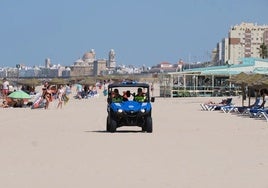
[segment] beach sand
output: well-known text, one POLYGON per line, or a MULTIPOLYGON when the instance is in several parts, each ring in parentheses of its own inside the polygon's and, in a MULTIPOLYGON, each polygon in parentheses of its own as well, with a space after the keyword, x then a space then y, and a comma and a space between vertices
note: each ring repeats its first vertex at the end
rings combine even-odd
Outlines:
MULTIPOLYGON (((39 109, 32 110, 28 108, 16 108, 0 109, 1 116, 0 133, 0 164, 1 168, 0 177, 0 187, 7 188, 79 188, 90 187, 131 188, 141 187, 162 188, 166 187, 177 188, 194 188, 198 187, 213 188, 251 188, 256 187, 261 188, 268 187, 267 175, 268 169, 268 123, 263 120, 258 120, 217 111, 210 112, 201 110, 200 104, 211 98, 157 98, 153 106, 153 134, 140 132, 140 128, 134 127, 122 127, 115 133, 106 133, 106 98, 101 96, 97 98, 77 100, 72 99, 61 109, 56 109, 56 103, 51 104, 49 110, 39 109)), ((234 97, 236 103, 241 104, 240 98, 234 97)), ((219 102, 221 98, 213 98, 214 100, 219 102)))

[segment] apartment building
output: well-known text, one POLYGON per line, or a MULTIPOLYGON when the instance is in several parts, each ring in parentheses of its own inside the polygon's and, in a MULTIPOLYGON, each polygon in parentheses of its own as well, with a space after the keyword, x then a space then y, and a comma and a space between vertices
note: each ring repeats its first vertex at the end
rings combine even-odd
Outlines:
POLYGON ((260 57, 259 49, 261 44, 264 43, 268 44, 268 25, 259 25, 252 23, 241 23, 240 25, 236 25, 229 30, 229 47, 228 52, 229 56, 228 61, 233 64, 239 64, 241 60, 241 58, 248 57, 252 57, 256 58, 260 57))

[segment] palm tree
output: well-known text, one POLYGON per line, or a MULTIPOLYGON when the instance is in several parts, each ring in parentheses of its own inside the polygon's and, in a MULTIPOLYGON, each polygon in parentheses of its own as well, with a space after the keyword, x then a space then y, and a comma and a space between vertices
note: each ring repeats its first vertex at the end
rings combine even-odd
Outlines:
POLYGON ((268 58, 268 51, 267 47, 263 42, 260 46, 259 50, 260 56, 260 57, 264 59, 267 58, 268 58))

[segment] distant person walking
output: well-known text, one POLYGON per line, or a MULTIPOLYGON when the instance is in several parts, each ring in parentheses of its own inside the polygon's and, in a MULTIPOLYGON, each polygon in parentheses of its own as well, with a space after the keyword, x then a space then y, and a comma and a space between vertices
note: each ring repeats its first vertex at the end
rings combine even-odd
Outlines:
POLYGON ((83 89, 81 84, 77 84, 76 86, 76 90, 77 94, 76 96, 78 99, 82 99, 82 93, 83 89))
POLYGON ((104 87, 103 94, 105 96, 107 96, 108 92, 108 83, 104 82, 104 84, 103 89, 104 87))
POLYGON ((154 96, 154 84, 152 82, 150 86, 151 91, 151 95, 154 96))
POLYGON ((65 88, 65 94, 68 96, 72 93, 70 84, 67 84, 65 88))

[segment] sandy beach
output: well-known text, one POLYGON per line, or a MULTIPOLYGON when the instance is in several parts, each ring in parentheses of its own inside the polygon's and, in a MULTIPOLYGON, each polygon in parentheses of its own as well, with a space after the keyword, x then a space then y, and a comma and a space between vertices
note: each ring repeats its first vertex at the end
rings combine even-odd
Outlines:
MULTIPOLYGON (((162 188, 166 187, 175 188, 195 188, 199 187, 212 188, 268 188, 267 174, 268 170, 268 123, 264 120, 260 120, 214 111, 201 111, 200 104, 211 98, 157 98, 153 106, 153 134, 140 132, 140 128, 132 127, 122 127, 115 133, 106 133, 106 99, 102 95, 98 98, 77 100, 72 99, 61 109, 56 109, 56 103, 51 104, 48 110, 41 109, 17 108, 0 109, 1 116, 0 133, 0 146, 1 150, 0 161, 1 170, 0 175, 0 188, 79 188, 90 187, 131 188, 141 187, 162 188)), ((241 105, 240 97, 233 97, 236 104, 241 105)), ((212 98, 217 102, 221 98, 212 98)))

